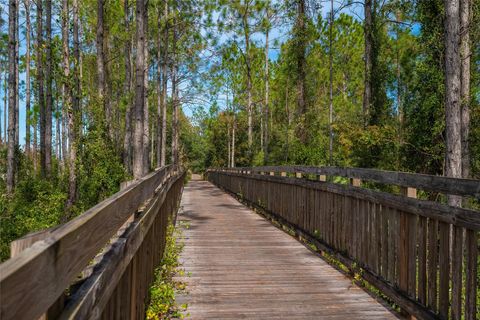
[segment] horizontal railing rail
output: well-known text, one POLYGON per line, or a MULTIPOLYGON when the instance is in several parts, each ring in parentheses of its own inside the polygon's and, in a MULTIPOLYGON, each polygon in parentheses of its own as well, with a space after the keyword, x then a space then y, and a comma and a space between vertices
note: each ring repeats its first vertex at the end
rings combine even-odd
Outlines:
POLYGON ((354 273, 360 274, 365 280, 378 289, 405 312, 420 319, 476 319, 479 315, 477 308, 478 285, 477 280, 479 231, 480 227, 480 211, 449 206, 442 203, 416 199, 416 188, 464 196, 478 196, 478 180, 457 179, 365 169, 296 167, 223 168, 208 170, 206 174, 208 180, 253 206, 259 208, 268 216, 291 228, 301 237, 308 240, 320 250, 330 253, 354 273), (381 183, 402 186, 401 195, 369 189, 362 187, 362 179, 381 183), (329 183, 328 175, 350 177, 350 184, 329 183), (303 175, 316 175, 318 179, 303 179, 303 175))
POLYGON ((343 177, 360 179, 364 181, 371 181, 383 184, 407 187, 453 195, 468 196, 480 199, 480 181, 472 179, 464 179, 422 174, 411 173, 359 168, 327 167, 297 166, 264 166, 260 167, 246 167, 222 168, 217 170, 232 172, 270 173, 271 172, 278 173, 282 172, 287 173, 295 173, 317 175, 338 176, 343 177))
POLYGON ((167 221, 178 208, 183 186, 184 170, 173 166, 163 167, 132 183, 122 190, 64 225, 20 239, 12 244, 12 249, 21 250, 10 259, 0 265, 0 294, 1 298, 0 319, 37 319, 43 315, 52 318, 74 319, 99 318, 113 312, 128 311, 127 319, 142 318, 144 310, 144 300, 148 293, 148 285, 152 279, 155 267, 160 261, 165 241, 167 221), (28 245, 22 245, 22 241, 28 245))

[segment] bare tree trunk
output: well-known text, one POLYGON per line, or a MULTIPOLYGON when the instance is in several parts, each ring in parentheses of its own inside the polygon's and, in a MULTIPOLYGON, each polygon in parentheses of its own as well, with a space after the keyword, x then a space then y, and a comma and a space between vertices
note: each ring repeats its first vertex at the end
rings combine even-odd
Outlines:
POLYGON ((471 0, 460 0, 460 44, 461 66, 461 127, 462 125, 461 134, 462 158, 462 178, 470 178, 470 163, 469 140, 470 112, 470 73, 471 53, 470 44, 471 0))
MULTIPOLYGON (((1 123, 1 110, 0 112, 0 145, 3 145, 3 131, 1 123)), ((2 80, 2 75, 0 71, 0 83, 2 80)), ((5 69, 4 77, 7 77, 7 73, 5 69)), ((6 91, 4 89, 4 100, 6 96, 6 91)), ((5 115, 6 111, 5 108, 4 106, 3 112, 5 115)), ((7 139, 5 139, 5 144, 7 143, 7 139)))
POLYGON ((158 80, 157 87, 158 94, 157 95, 157 145, 156 154, 157 162, 156 166, 160 167, 165 165, 166 140, 166 120, 166 106, 167 102, 166 98, 167 92, 167 63, 166 59, 168 58, 168 31, 167 27, 168 11, 168 1, 165 1, 165 6, 163 16, 165 20, 164 29, 162 29, 162 23, 161 18, 162 16, 159 12, 158 19, 158 29, 159 31, 157 41, 157 76, 158 80))
POLYGON ((49 178, 51 175, 52 137, 52 105, 53 101, 52 94, 52 38, 52 30, 51 26, 52 14, 52 0, 46 0, 46 71, 45 69, 46 77, 46 99, 43 123, 44 130, 43 141, 44 150, 43 157, 43 170, 44 176, 49 178))
POLYGON ((107 110, 106 105, 105 91, 106 85, 105 64, 104 41, 104 16, 105 10, 104 8, 105 0, 97 0, 97 15, 96 38, 96 59, 98 75, 98 85, 97 89, 98 95, 99 100, 102 107, 105 115, 106 127, 108 128, 110 125, 110 117, 109 110, 107 110))
MULTIPOLYGON (((177 80, 178 72, 177 49, 176 45, 177 39, 177 31, 176 20, 174 17, 173 26, 173 31, 172 54, 172 102, 173 106, 172 111, 172 164, 178 164, 178 102, 178 78, 177 80)), ((176 17, 176 11, 175 14, 176 17)))
MULTIPOLYGON (((63 103, 62 114, 64 120, 62 124, 62 151, 63 155, 64 165, 66 165, 67 154, 65 136, 65 119, 70 118, 69 112, 72 112, 72 104, 70 84, 70 66, 69 43, 69 15, 68 0, 62 0, 62 40, 63 70, 64 80, 62 84, 63 103)), ((72 171, 71 166, 68 170, 72 171)))
MULTIPOLYGON (((58 165, 59 173, 63 164, 61 164, 63 160, 63 156, 61 148, 61 118, 60 114, 61 114, 60 104, 58 100, 59 99, 54 99, 55 103, 56 124, 55 127, 56 132, 55 134, 56 138, 55 140, 56 154, 57 160, 59 163, 59 167, 58 165)), ((58 90, 57 85, 55 85, 55 93, 58 90)))
POLYGON ((144 75, 144 105, 145 103, 144 112, 144 127, 143 125, 144 133, 143 139, 144 163, 144 173, 150 172, 150 165, 149 158, 150 150, 150 146, 149 117, 149 110, 148 93, 149 61, 149 55, 148 48, 149 50, 148 39, 148 10, 145 10, 144 25, 144 35, 145 39, 144 46, 144 56, 145 60, 144 75))
POLYGON ((31 58, 30 53, 30 38, 31 32, 30 9, 30 0, 24 0, 25 13, 26 25, 26 54, 25 58, 26 68, 26 74, 25 78, 26 84, 25 109, 26 107, 25 142, 25 151, 27 156, 30 156, 31 150, 31 134, 30 136, 31 118, 30 112, 31 108, 31 92, 30 65, 31 58))
POLYGON ((365 0, 364 9, 364 14, 365 18, 364 25, 365 52, 364 58, 365 64, 364 78, 363 108, 364 126, 367 126, 369 116, 370 108, 372 101, 372 53, 373 55, 372 46, 373 41, 372 18, 372 0, 365 0))
POLYGON ((253 117, 252 94, 252 77, 251 73, 250 42, 250 31, 248 21, 249 5, 249 1, 245 0, 245 11, 243 14, 242 21, 244 33, 245 43, 245 61, 247 72, 247 82, 246 86, 247 94, 247 103, 248 125, 248 151, 250 155, 253 153, 252 147, 253 145, 253 117))
POLYGON ((288 162, 289 156, 289 133, 291 122, 291 118, 288 100, 288 77, 287 80, 285 87, 285 109, 287 118, 287 122, 286 126, 285 135, 286 142, 285 147, 285 162, 288 162))
MULTIPOLYGON (((78 100, 78 92, 73 93, 69 85, 69 81, 68 80, 63 83, 64 91, 64 107, 68 121, 68 129, 69 144, 70 146, 68 155, 69 189, 66 207, 68 212, 76 201, 77 197, 77 180, 76 169, 77 147, 77 125, 76 117, 78 113, 78 102, 71 103, 73 101, 78 100)), ((63 0, 62 11, 62 28, 64 75, 65 79, 70 79, 70 74, 69 49, 68 45, 69 41, 69 13, 68 0, 63 0)), ((74 61, 75 59, 74 75, 75 87, 77 87, 79 81, 78 72, 79 41, 78 36, 78 4, 77 0, 73 0, 74 40, 74 61)), ((67 157, 66 152, 63 157, 67 157)))
POLYGON ((161 17, 161 13, 158 14, 157 27, 159 31, 157 38, 157 111, 156 120, 157 124, 156 139, 157 143, 156 156, 156 167, 161 167, 161 142, 162 128, 161 124, 162 112, 162 71, 161 64, 162 54, 162 50, 165 45, 165 42, 162 47, 161 17))
POLYGON ((307 110, 306 109, 305 87, 306 69, 306 45, 305 14, 305 0, 297 0, 297 19, 296 23, 297 51, 297 78, 297 108, 300 115, 305 115, 307 110))
POLYGON ((150 165, 149 163, 150 168, 154 168, 155 164, 154 163, 154 157, 155 153, 153 152, 154 150, 155 144, 154 146, 155 140, 154 133, 155 125, 154 127, 155 121, 152 121, 151 125, 150 134, 151 135, 150 138, 150 165))
POLYGON ((16 39, 15 44, 15 83, 16 92, 15 109, 15 147, 19 147, 20 142, 19 141, 19 98, 20 97, 19 92, 19 63, 19 31, 20 27, 19 22, 19 11, 20 13, 19 4, 18 0, 16 2, 16 31, 15 35, 16 39))
POLYGON ((46 129, 45 126, 46 122, 45 107, 45 100, 43 70, 43 4, 43 0, 37 0, 37 13, 36 17, 37 27, 37 41, 36 74, 37 88, 38 92, 37 95, 37 99, 39 107, 39 128, 40 134, 39 138, 40 148, 40 168, 41 174, 44 178, 46 175, 46 164, 45 133, 46 129))
MULTIPOLYGON (((131 145, 132 137, 132 102, 130 98, 132 87, 132 75, 131 52, 131 41, 129 35, 125 45, 124 51, 125 67, 125 73, 124 92, 127 96, 127 103, 125 117, 125 133, 123 147, 124 151, 123 156, 123 160, 124 166, 128 173, 132 173, 132 143, 131 145)), ((124 21, 126 34, 130 34, 130 15, 129 0, 124 0, 124 21)))
POLYGON ((161 150, 160 165, 165 167, 166 163, 166 150, 167 128, 167 97, 168 75, 168 49, 169 37, 168 16, 169 14, 168 1, 165 1, 164 12, 165 25, 164 28, 164 45, 162 67, 162 83, 163 81, 162 90, 162 115, 161 138, 161 150))
POLYGON ((134 142, 133 168, 134 178, 137 179, 141 178, 144 174, 144 152, 143 148, 144 122, 144 112, 145 102, 144 100, 145 96, 144 92, 145 60, 145 52, 144 48, 145 44, 144 26, 145 12, 145 0, 137 0, 136 5, 136 47, 137 51, 136 58, 136 77, 135 100, 135 119, 134 142))
MULTIPOLYGON (((459 0, 445 0, 445 10, 446 14, 445 25, 445 86, 446 92, 445 96, 446 122, 446 176, 453 177, 462 177, 462 169, 461 122, 461 67, 460 54, 458 46, 460 42, 460 10, 459 0)), ((450 196, 448 200, 449 205, 460 206, 461 197, 455 196, 450 196)))
POLYGON ((6 179, 7 193, 12 194, 14 188, 15 166, 15 112, 16 96, 17 92, 15 75, 16 63, 15 49, 16 43, 16 36, 17 20, 18 0, 9 0, 9 40, 8 44, 9 66, 9 77, 8 81, 9 99, 9 110, 8 139, 7 162, 7 175, 6 179))
POLYGON ((232 124, 230 122, 230 116, 229 97, 228 86, 227 84, 226 93, 226 110, 227 130, 227 156, 226 167, 231 167, 231 137, 230 135, 231 129, 232 124))
POLYGON ((329 33, 329 165, 332 166, 333 164, 333 125, 332 127, 333 119, 333 33, 334 13, 333 0, 331 0, 330 5, 330 10, 329 33))
POLYGON ((8 126, 7 124, 8 106, 7 102, 8 92, 8 74, 7 70, 5 70, 4 83, 4 128, 3 126, 4 132, 4 138, 6 145, 8 142, 8 137, 7 130, 8 126))
POLYGON ((236 115, 234 93, 232 96, 232 106, 233 120, 232 127, 231 152, 231 167, 235 167, 235 142, 236 136, 235 138, 236 130, 236 115))
MULTIPOLYGON (((264 110, 265 114, 265 130, 264 135, 265 133, 264 144, 264 163, 267 164, 268 162, 269 154, 268 156, 269 150, 269 92, 269 30, 270 26, 267 26, 265 33, 265 106, 264 110)), ((270 20, 269 13, 269 2, 267 2, 267 19, 270 20)), ((269 23, 270 21, 266 22, 269 23)))

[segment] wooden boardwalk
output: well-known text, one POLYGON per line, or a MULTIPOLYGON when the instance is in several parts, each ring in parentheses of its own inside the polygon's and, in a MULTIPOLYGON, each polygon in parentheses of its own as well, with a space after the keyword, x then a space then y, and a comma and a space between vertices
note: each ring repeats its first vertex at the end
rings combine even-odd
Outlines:
POLYGON ((184 230, 185 247, 181 257, 185 271, 191 275, 186 278, 188 294, 179 297, 180 303, 187 303, 189 319, 394 319, 398 317, 363 290, 352 283, 350 279, 318 257, 293 238, 241 204, 232 197, 208 182, 193 180, 185 188, 178 220, 189 221, 189 228, 184 230))

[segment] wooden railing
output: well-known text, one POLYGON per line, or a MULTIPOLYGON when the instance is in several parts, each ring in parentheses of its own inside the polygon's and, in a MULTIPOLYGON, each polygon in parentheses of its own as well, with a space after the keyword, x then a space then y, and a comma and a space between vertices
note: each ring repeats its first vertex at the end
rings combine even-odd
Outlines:
POLYGON ((207 172, 208 180, 250 204, 261 209, 268 216, 293 229, 298 236, 308 240, 320 250, 331 254, 352 272, 360 275, 401 308, 402 312, 420 319, 478 319, 478 286, 477 279, 480 212, 446 205, 439 202, 416 199, 417 189, 465 197, 478 201, 480 194, 480 181, 367 169, 296 167, 269 167, 212 169, 207 172), (371 184, 385 184, 399 192, 385 192, 373 190, 371 184), (338 181, 349 183, 332 183, 338 181))
POLYGON ((161 260, 165 244, 167 226, 169 219, 174 219, 182 193, 185 173, 183 169, 167 166, 153 172, 141 179, 133 182, 116 194, 97 205, 71 221, 54 229, 29 235, 11 244, 14 257, 0 265, 0 319, 37 319, 41 318, 78 319, 120 318, 131 319, 144 319, 145 305, 150 284, 153 279, 155 268, 161 260))

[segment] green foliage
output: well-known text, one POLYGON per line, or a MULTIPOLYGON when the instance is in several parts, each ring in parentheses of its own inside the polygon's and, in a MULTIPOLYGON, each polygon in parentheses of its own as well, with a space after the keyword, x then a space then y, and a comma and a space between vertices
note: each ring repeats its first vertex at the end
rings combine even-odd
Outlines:
POLYGON ((178 279, 178 277, 184 277, 185 273, 179 261, 179 256, 183 249, 184 245, 182 238, 182 228, 188 228, 187 225, 180 223, 177 228, 172 224, 168 224, 167 231, 166 244, 161 265, 155 272, 155 279, 150 289, 150 303, 146 312, 146 319, 160 320, 161 319, 183 319, 187 308, 187 304, 178 305, 176 301, 175 295, 186 290, 185 283, 178 279))

